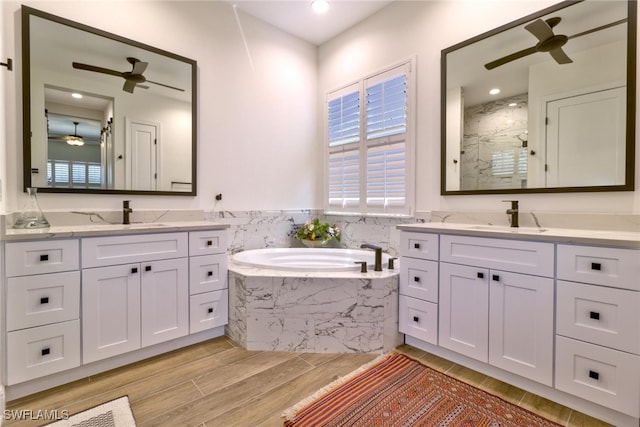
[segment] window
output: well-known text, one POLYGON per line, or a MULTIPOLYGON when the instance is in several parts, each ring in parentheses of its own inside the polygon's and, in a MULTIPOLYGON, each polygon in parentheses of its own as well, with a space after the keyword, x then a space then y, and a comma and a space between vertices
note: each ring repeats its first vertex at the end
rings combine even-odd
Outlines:
POLYGON ((326 156, 327 160, 326 199, 325 211, 365 214, 386 214, 409 215, 413 214, 413 165, 407 159, 413 159, 414 143, 411 117, 414 86, 411 72, 413 64, 413 60, 365 78, 358 82, 327 95, 327 127, 326 156))
POLYGON ((47 178, 49 187, 80 188, 101 188, 101 165, 97 163, 79 161, 57 160, 49 159, 47 163, 47 178))

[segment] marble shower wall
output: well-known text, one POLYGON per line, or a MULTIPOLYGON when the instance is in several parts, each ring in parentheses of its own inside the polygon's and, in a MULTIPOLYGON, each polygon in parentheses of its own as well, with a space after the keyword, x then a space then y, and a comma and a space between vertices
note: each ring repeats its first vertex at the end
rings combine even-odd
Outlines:
POLYGON ((464 134, 462 143, 461 162, 461 190, 469 190, 526 187, 526 172, 527 150, 522 145, 526 137, 528 114, 528 94, 523 94, 465 108, 464 115, 464 134), (510 170, 499 169, 501 164, 506 165, 513 164, 510 170))
POLYGON ((228 232, 228 248, 230 253, 235 253, 243 250, 273 247, 291 247, 300 246, 300 242, 290 235, 294 225, 310 221, 317 217, 323 221, 335 224, 341 229, 341 241, 337 243, 335 247, 358 248, 363 243, 369 243, 383 247, 384 251, 394 255, 398 255, 399 241, 399 232, 395 226, 400 224, 429 222, 429 213, 417 213, 414 218, 380 217, 371 217, 340 215, 326 215, 320 210, 288 210, 286 211, 218 211, 205 213, 205 219, 230 225, 228 232))

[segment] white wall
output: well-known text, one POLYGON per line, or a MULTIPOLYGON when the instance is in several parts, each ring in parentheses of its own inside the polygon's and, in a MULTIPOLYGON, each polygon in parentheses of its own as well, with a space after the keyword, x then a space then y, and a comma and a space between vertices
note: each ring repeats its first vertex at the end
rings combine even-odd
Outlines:
MULTIPOLYGON (((315 138, 317 131, 317 48, 239 11, 239 16, 246 39, 246 50, 230 3, 219 1, 91 1, 10 1, 2 0, 2 56, 13 58, 16 65, 13 72, 1 71, 6 82, 6 95, 0 102, 6 102, 6 128, 2 127, 0 161, 6 156, 7 168, 0 169, 0 177, 8 190, 0 206, 6 213, 22 207, 22 149, 20 4, 25 5, 76 21, 196 60, 198 65, 198 197, 125 196, 136 209, 213 209, 215 193, 223 193, 223 201, 217 207, 229 210, 314 208, 321 205, 320 166, 315 138)), ((95 209, 118 209, 124 196, 55 195, 39 193, 40 203, 44 210, 95 209)))
MULTIPOLYGON (((357 78, 411 55, 417 55, 418 86, 416 175, 417 211, 448 210, 466 210, 497 211, 507 207, 500 201, 514 196, 440 196, 440 55, 442 49, 557 3, 550 0, 529 1, 525 0, 443 0, 439 1, 397 1, 319 48, 319 104, 321 108, 323 94, 357 78)), ((517 195, 522 211, 577 212, 640 213, 640 191, 630 192, 517 195)), ((636 149, 636 164, 640 167, 640 150, 636 149)), ((640 188, 640 173, 636 173, 636 188, 640 188)))

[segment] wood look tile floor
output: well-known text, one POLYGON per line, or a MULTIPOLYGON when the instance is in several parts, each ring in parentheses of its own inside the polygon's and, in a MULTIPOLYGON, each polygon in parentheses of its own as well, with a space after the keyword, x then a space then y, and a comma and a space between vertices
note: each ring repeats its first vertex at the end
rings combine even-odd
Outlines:
MULTIPOLYGON (((65 385, 8 402, 6 409, 10 411, 68 410, 71 414, 76 413, 127 394, 138 426, 261 427, 283 426, 281 414, 285 409, 341 376, 374 359, 376 355, 350 354, 325 354, 247 351, 239 347, 225 337, 221 337, 138 362, 65 385)), ((398 350, 436 369, 498 395, 507 400, 569 427, 600 427, 609 425, 491 378, 403 344, 398 350)), ((5 426, 38 426, 43 422, 4 420, 5 426)))

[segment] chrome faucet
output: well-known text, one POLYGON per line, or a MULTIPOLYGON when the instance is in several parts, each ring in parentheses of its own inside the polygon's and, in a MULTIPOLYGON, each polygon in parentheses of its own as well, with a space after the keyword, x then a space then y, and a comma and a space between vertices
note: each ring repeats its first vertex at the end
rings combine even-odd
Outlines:
POLYGON ((128 225, 126 224, 130 224, 130 215, 133 211, 133 210, 130 206, 130 202, 129 200, 125 200, 124 202, 123 200, 123 224, 128 225))
POLYGON ((375 256, 374 271, 382 271, 382 248, 374 245, 365 243, 360 246, 360 248, 366 248, 375 250, 375 256))
POLYGON ((519 202, 516 200, 503 200, 503 202, 510 202, 511 204, 511 208, 506 210, 506 214, 510 215, 510 226, 513 227, 519 227, 518 217, 519 209, 519 202))

